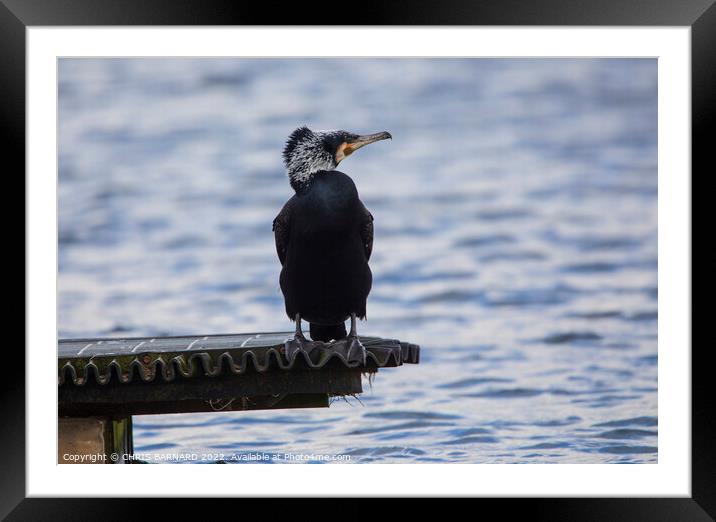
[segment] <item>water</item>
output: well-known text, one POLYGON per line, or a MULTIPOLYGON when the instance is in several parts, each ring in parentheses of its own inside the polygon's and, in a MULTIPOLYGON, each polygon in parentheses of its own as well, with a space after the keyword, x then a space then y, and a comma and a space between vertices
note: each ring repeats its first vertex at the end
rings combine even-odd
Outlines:
POLYGON ((403 60, 61 59, 59 71, 59 328, 61 337, 197 334, 287 330, 270 222, 291 194, 279 157, 286 136, 299 124, 364 133, 389 130, 395 139, 364 148, 340 165, 355 180, 362 198, 375 217, 374 284, 362 333, 402 339, 422 345, 422 364, 381 371, 359 400, 337 401, 329 409, 135 416, 135 450, 147 452, 349 454, 352 462, 629 463, 657 462, 657 60, 612 59, 528 60, 465 59, 403 60))

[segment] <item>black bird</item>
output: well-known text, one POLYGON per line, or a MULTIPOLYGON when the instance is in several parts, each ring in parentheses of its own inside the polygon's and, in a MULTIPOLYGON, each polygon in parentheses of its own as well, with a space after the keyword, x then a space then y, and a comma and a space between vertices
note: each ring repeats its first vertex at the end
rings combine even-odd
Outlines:
POLYGON ((289 135, 283 154, 288 176, 295 194, 284 206, 273 222, 277 254, 282 265, 280 284, 285 300, 286 314, 296 325, 294 340, 286 342, 286 354, 290 361, 299 348, 310 352, 319 342, 346 339, 332 345, 335 350, 343 353, 349 361, 365 362, 365 350, 359 341, 356 330, 356 318, 364 319, 366 315, 366 301, 372 285, 372 275, 368 264, 373 246, 373 217, 361 201, 353 180, 345 174, 335 170, 339 163, 357 149, 374 142, 392 138, 388 131, 363 136, 340 130, 330 131, 314 131, 302 126, 289 135), (301 320, 309 321, 312 344, 302 335, 301 320), (351 318, 351 329, 347 335, 344 322, 351 318))

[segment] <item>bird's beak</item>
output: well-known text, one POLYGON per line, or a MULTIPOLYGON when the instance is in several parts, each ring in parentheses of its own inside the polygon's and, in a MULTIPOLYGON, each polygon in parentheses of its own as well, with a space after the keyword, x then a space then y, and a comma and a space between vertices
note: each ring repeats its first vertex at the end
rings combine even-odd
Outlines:
POLYGON ((351 143, 347 144, 345 152, 347 155, 369 144, 379 141, 389 139, 393 139, 390 133, 384 131, 378 133, 360 136, 355 140, 351 143))

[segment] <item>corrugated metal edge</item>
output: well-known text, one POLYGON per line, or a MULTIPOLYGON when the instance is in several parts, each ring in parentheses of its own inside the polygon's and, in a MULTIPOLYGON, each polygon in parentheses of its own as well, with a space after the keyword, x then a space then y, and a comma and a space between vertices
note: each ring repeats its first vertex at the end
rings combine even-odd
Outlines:
POLYGON ((58 359, 58 386, 70 381, 75 385, 81 386, 93 381, 103 385, 113 382, 129 383, 137 379, 143 382, 153 382, 159 374, 163 381, 171 382, 179 375, 185 378, 200 376, 213 376, 230 372, 236 375, 241 375, 249 371, 265 372, 274 369, 284 370, 303 369, 320 369, 332 364, 350 368, 362 368, 369 372, 378 368, 399 366, 405 363, 419 363, 419 346, 394 340, 380 339, 382 346, 366 344, 366 366, 348 362, 341 354, 332 351, 327 347, 314 350, 311 355, 300 349, 291 362, 281 353, 282 346, 269 347, 260 355, 249 349, 203 351, 184 354, 173 352, 144 352, 131 356, 93 356, 89 358, 76 358, 58 359))

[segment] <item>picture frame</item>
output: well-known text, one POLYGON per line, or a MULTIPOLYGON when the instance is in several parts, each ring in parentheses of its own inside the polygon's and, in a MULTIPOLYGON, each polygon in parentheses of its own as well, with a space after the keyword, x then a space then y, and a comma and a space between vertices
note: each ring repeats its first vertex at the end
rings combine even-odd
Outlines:
MULTIPOLYGON (((323 11, 329 14, 321 25, 363 25, 598 26, 602 25, 687 26, 691 28, 692 134, 692 172, 707 170, 709 144, 708 137, 714 126, 713 94, 716 90, 716 10, 713 0, 604 2, 541 0, 536 4, 516 2, 453 0, 448 2, 370 3, 347 19, 338 13, 331 15, 330 5, 314 4, 313 11, 323 11)), ((69 0, 0 0, 0 50, 3 66, 2 124, 6 130, 6 154, 14 159, 18 169, 25 169, 26 49, 25 30, 31 26, 156 25, 316 25, 316 20, 299 5, 282 5, 280 9, 252 4, 221 1, 207 4, 196 0, 178 3, 69 0)), ((713 442, 716 438, 713 410, 709 406, 709 380, 705 346, 696 344, 691 349, 692 375, 692 494, 690 498, 525 499, 517 503, 507 498, 497 501, 502 512, 509 515, 525 507, 537 519, 604 520, 708 520, 716 517, 715 456, 713 442)), ((129 510, 138 499, 49 499, 25 498, 25 399, 26 387, 24 372, 3 376, 5 394, 1 405, 4 422, 2 433, 5 472, 2 476, 0 514, 14 520, 60 518, 81 512, 87 518, 106 518, 107 513, 129 510)))

